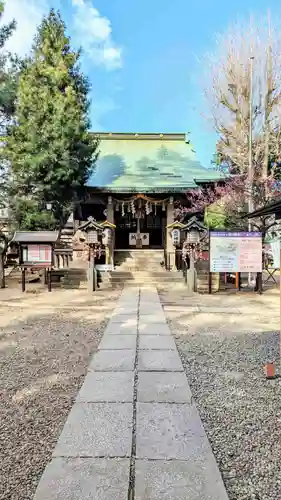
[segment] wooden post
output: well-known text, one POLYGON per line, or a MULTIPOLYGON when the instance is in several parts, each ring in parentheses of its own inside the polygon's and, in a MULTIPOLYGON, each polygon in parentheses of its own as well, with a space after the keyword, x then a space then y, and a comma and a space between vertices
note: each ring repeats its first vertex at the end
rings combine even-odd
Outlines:
POLYGON ((209 269, 208 278, 208 293, 211 294, 212 294, 212 274, 210 270, 209 269))
POLYGON ((258 280, 257 286, 257 290, 260 295, 263 293, 263 283, 262 279, 263 273, 257 273, 257 282, 258 280))
POLYGON ((88 277, 88 288, 89 292, 97 291, 96 290, 96 281, 95 262, 95 255, 94 253, 95 251, 93 247, 90 247, 89 252, 89 258, 88 277))
POLYGON ((22 292, 25 292, 26 288, 26 279, 25 268, 23 268, 22 271, 22 292))
POLYGON ((239 283, 240 279, 239 272, 236 272, 235 275, 235 286, 238 291, 240 287, 239 288, 239 283))
POLYGON ((94 248, 93 255, 93 291, 96 291, 97 285, 97 276, 95 266, 95 250, 94 248))
POLYGON ((52 290, 52 276, 51 269, 49 269, 48 272, 48 292, 51 292, 52 290))
POLYGON ((211 264, 211 259, 210 236, 210 230, 209 232, 208 238, 208 242, 209 260, 209 264, 208 281, 208 293, 211 294, 212 294, 212 281, 211 264))

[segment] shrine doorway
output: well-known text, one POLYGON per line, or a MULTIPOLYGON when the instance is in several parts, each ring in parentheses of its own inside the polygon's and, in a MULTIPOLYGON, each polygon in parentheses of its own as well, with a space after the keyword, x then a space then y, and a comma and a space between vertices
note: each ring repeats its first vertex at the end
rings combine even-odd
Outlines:
POLYGON ((164 248, 165 240, 165 234, 166 220, 165 211, 164 213, 159 209, 154 214, 144 215, 138 220, 132 213, 121 214, 117 212, 115 215, 115 223, 116 227, 115 234, 115 249, 136 249, 136 241, 135 236, 139 230, 142 237, 142 249, 160 249, 164 248))

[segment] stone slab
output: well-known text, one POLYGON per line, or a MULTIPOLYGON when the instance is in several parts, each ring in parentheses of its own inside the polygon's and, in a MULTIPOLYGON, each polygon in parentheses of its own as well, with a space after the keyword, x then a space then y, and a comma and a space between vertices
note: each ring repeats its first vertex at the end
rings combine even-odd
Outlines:
POLYGON ((171 332, 169 327, 167 323, 152 323, 148 324, 144 322, 140 323, 139 324, 139 334, 142 335, 171 335, 171 332))
POLYGON ((126 350, 103 350, 97 351, 94 355, 89 367, 89 370, 100 371, 131 371, 134 369, 135 357, 135 350, 128 349, 126 350))
POLYGON ((35 500, 106 500, 112 499, 117 500, 123 500, 127 497, 128 491, 130 464, 128 459, 74 458, 70 459, 56 457, 47 466, 39 484, 34 499, 35 500))
POLYGON ((128 335, 137 335, 137 325, 133 326, 125 324, 119 323, 113 323, 109 322, 105 330, 104 334, 113 335, 121 335, 119 334, 128 335))
POLYGON ((139 302, 141 307, 144 306, 144 307, 149 306, 155 305, 156 307, 161 306, 158 295, 150 294, 144 294, 146 295, 141 295, 141 298, 139 302))
POLYGON ((138 376, 138 385, 137 400, 140 402, 151 402, 184 403, 191 403, 192 399, 192 395, 187 380, 185 373, 175 372, 140 372, 138 376))
POLYGON ((132 326, 136 326, 137 324, 137 315, 133 313, 131 314, 126 314, 112 315, 110 321, 110 323, 114 324, 115 323, 119 323, 132 326))
POLYGON ((77 402, 133 402, 133 390, 134 378, 132 370, 131 372, 88 372, 88 373, 80 390, 77 397, 77 402))
POLYGON ((75 403, 69 415, 54 451, 53 456, 74 457, 130 457, 131 451, 133 406, 129 403, 75 403))
POLYGON ((169 350, 140 350, 138 358, 138 371, 156 371, 175 372, 173 371, 181 372, 183 371, 183 367, 179 356, 177 351, 169 350))
POLYGON ((153 299, 147 302, 140 302, 139 305, 139 309, 143 312, 141 313, 145 314, 150 310, 152 311, 163 312, 163 310, 160 303, 158 298, 157 301, 154 301, 153 299))
POLYGON ((142 335, 139 339, 139 349, 144 350, 176 350, 176 345, 174 340, 172 336, 170 335, 142 335))
POLYGON ((159 323, 157 324, 164 323, 165 325, 166 321, 166 318, 163 312, 153 313, 153 310, 152 313, 148 314, 141 314, 141 312, 140 311, 139 318, 139 324, 144 324, 159 323))
POLYGON ((136 437, 137 449, 137 458, 156 459, 165 459, 192 460, 199 455, 205 454, 210 452, 210 446, 198 413, 195 406, 191 404, 148 403, 137 403, 137 433, 136 437))
POLYGON ((101 350, 113 350, 132 349, 136 350, 136 347, 137 335, 124 335, 126 334, 115 335, 105 334, 102 339, 99 345, 98 349, 101 350))
POLYGON ((136 315, 138 312, 138 306, 137 304, 133 306, 126 305, 116 308, 113 312, 111 317, 123 315, 129 316, 127 315, 136 315))
POLYGON ((173 461, 158 460, 158 461, 137 460, 136 465, 135 500, 145 500, 143 499, 155 500, 229 500, 221 477, 214 460, 202 460, 198 459, 194 461, 183 461, 179 460, 173 461))

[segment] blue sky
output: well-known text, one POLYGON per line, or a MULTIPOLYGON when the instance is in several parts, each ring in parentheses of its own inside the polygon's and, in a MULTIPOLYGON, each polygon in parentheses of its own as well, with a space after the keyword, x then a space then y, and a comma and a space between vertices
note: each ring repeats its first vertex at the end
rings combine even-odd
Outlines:
POLYGON ((92 104, 91 115, 93 129, 99 131, 128 132, 189 132, 199 158, 204 166, 209 166, 215 146, 215 136, 203 115, 202 82, 204 70, 198 60, 215 45, 215 33, 222 32, 238 17, 248 17, 250 13, 264 14, 269 8, 274 18, 279 11, 277 0, 266 2, 262 0, 237 0, 233 2, 227 2, 220 0, 199 0, 195 1, 179 0, 6 0, 6 9, 5 20, 15 17, 18 23, 18 32, 11 41, 11 48, 22 54, 29 50, 35 27, 41 17, 51 7, 59 8, 66 22, 74 44, 84 47, 83 68, 92 85, 92 104))

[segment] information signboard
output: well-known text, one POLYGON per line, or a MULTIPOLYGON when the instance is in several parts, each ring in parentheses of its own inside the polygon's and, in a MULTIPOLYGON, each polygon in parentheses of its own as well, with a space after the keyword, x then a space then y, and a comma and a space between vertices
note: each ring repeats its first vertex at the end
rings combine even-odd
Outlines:
POLYGON ((22 247, 22 265, 32 266, 40 266, 44 267, 52 265, 52 245, 44 244, 28 244, 22 247))
POLYGON ((210 232, 210 272, 227 272, 231 273, 242 272, 262 272, 262 234, 259 232, 210 232))

